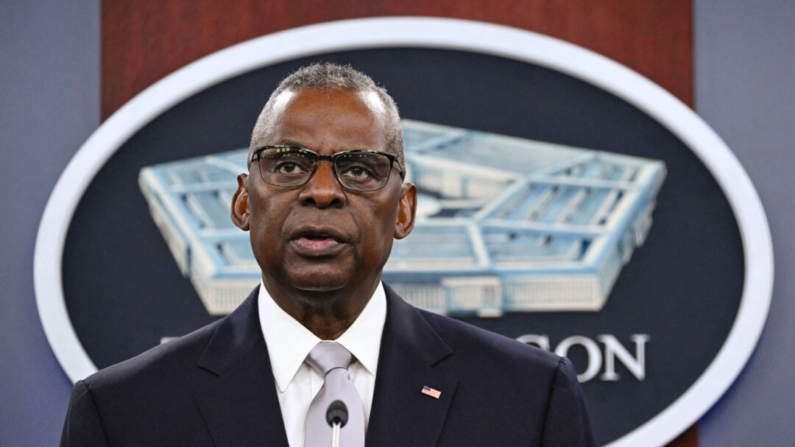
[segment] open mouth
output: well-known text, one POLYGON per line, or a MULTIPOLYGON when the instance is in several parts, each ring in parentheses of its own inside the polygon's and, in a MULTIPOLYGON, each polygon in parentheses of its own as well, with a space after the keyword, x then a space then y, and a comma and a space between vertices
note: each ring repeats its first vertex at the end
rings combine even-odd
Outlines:
POLYGON ((343 248, 345 244, 345 238, 333 230, 325 229, 311 229, 307 228, 297 232, 292 242, 299 254, 312 257, 333 255, 343 248))
POLYGON ((333 236, 329 234, 323 233, 307 233, 300 237, 312 241, 321 241, 332 240, 336 242, 340 242, 333 236))

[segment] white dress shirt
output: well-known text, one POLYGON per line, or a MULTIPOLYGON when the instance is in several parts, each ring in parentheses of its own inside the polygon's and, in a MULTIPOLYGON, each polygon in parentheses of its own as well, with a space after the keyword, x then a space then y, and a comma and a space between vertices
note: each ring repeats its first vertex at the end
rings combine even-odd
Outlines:
MULTIPOLYGON (((278 306, 261 283, 258 299, 259 320, 268 351, 287 437, 290 447, 303 447, 306 414, 313 399, 323 385, 325 379, 305 362, 307 355, 321 340, 278 306)), ((369 302, 353 324, 336 341, 350 351, 355 359, 349 368, 349 375, 363 402, 366 428, 368 423, 373 400, 376 372, 387 308, 383 286, 380 282, 369 302)))

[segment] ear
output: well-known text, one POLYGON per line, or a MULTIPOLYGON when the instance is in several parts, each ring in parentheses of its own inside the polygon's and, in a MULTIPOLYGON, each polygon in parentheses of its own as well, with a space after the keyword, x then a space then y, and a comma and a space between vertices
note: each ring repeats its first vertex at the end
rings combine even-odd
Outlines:
POLYGON ((394 237, 397 239, 402 239, 409 235, 413 228, 416 214, 417 196, 417 189, 412 183, 404 183, 401 188, 401 196, 399 204, 398 216, 395 224, 394 237))
POLYGON ((248 175, 240 173, 237 178, 238 186, 233 196, 231 206, 231 219, 240 230, 249 231, 249 215, 247 183, 248 175))

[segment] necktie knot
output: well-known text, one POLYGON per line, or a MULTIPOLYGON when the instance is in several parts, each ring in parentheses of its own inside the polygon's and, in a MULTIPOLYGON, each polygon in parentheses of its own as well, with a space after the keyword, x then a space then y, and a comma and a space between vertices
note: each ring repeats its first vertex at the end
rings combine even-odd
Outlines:
POLYGON ((344 347, 336 342, 320 342, 312 349, 307 357, 306 362, 321 375, 325 377, 329 371, 338 368, 347 369, 352 361, 352 354, 344 347))

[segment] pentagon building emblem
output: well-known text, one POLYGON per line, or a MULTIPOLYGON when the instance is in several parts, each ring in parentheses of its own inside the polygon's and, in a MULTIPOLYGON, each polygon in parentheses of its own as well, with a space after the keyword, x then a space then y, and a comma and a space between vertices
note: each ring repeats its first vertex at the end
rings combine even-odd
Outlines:
MULTIPOLYGON (((410 304, 442 314, 499 317, 505 312, 540 311, 598 311, 603 307, 620 272, 650 230, 656 197, 666 174, 664 163, 654 160, 528 140, 403 119, 407 179, 418 187, 418 218, 412 235, 395 243, 382 277, 410 304)), ((226 315, 241 303, 259 282, 261 273, 250 247, 249 235, 235 227, 228 216, 238 174, 246 171, 247 148, 209 156, 145 167, 138 180, 153 217, 181 271, 191 281, 210 315, 226 315)))

